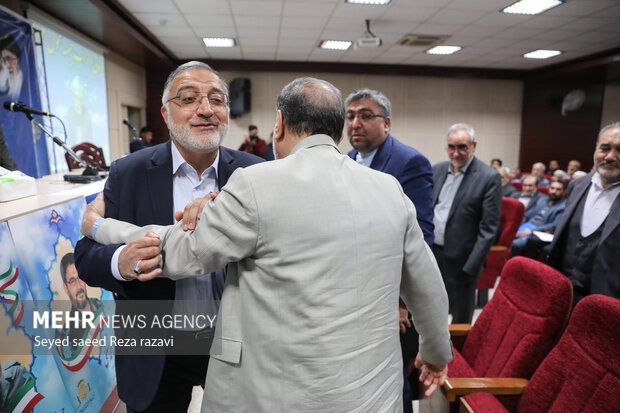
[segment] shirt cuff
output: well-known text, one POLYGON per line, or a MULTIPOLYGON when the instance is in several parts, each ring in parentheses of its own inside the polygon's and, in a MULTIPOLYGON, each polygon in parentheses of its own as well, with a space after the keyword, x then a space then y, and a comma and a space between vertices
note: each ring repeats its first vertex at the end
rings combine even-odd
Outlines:
POLYGON ((112 259, 111 260, 111 272, 114 277, 115 278, 120 281, 129 281, 122 277, 119 270, 118 266, 119 256, 121 252, 126 246, 127 245, 122 245, 117 248, 117 249, 113 255, 112 259))
POLYGON ((95 241, 97 241, 96 237, 96 233, 100 224, 104 219, 103 217, 99 218, 93 223, 93 224, 91 232, 92 239, 95 241))

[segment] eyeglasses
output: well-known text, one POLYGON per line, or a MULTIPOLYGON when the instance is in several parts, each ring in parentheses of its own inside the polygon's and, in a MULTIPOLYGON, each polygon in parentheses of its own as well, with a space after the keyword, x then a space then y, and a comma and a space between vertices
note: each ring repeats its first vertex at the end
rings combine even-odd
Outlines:
POLYGON ((206 97, 212 109, 221 109, 226 107, 228 99, 226 95, 218 92, 212 92, 205 95, 197 91, 181 91, 178 95, 167 100, 166 103, 171 102, 175 103, 185 109, 195 110, 202 104, 202 100, 206 97))
POLYGON ((463 144, 457 145, 457 146, 449 144, 447 147, 447 150, 451 152, 457 151, 463 153, 468 152, 468 151, 470 148, 470 146, 463 144))
POLYGON ((15 57, 4 56, 0 58, 3 63, 8 64, 12 64, 18 61, 18 59, 19 58, 15 57))
POLYGON ((373 114, 372 112, 366 111, 356 113, 354 112, 347 112, 345 116, 346 120, 350 122, 354 121, 357 116, 360 120, 364 122, 367 122, 376 117, 384 118, 384 116, 380 114, 373 114))

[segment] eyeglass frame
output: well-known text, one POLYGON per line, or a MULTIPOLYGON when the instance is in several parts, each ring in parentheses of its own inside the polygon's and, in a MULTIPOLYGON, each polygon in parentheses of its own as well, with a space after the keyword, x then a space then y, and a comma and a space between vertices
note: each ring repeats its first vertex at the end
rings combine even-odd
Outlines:
POLYGON ((353 122, 358 116, 361 122, 368 122, 375 118, 379 117, 384 119, 387 117, 382 114, 375 114, 371 111, 366 109, 361 110, 357 112, 351 111, 346 112, 345 116, 345 120, 348 122, 353 122), (369 118, 364 120, 363 116, 365 115, 369 116, 369 118), (354 117, 350 117, 351 114, 354 117))
POLYGON ((454 146, 455 145, 448 144, 446 148, 447 151, 452 152, 459 151, 457 152, 463 153, 467 153, 471 149, 473 145, 468 145, 462 144, 454 146))
POLYGON ((173 97, 168 99, 165 103, 173 102, 181 108, 186 109, 190 108, 191 110, 193 104, 197 102, 197 106, 193 110, 198 109, 202 103, 203 99, 206 97, 210 107, 218 109, 221 108, 228 108, 229 104, 229 98, 227 94, 222 91, 217 90, 213 90, 206 94, 204 94, 197 90, 180 90, 182 91, 177 91, 177 95, 173 97), (192 93, 200 96, 200 98, 195 102, 190 103, 186 105, 176 102, 175 99, 180 99, 182 93, 192 93), (209 99, 209 95, 213 95, 211 94, 216 94, 220 95, 224 98, 224 102, 222 106, 212 104, 211 100, 209 99))

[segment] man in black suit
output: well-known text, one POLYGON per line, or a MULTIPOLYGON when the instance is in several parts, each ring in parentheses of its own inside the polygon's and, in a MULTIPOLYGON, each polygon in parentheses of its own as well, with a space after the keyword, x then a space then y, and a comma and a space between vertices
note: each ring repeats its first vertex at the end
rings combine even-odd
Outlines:
POLYGON ((469 124, 458 123, 451 126, 448 131, 447 152, 450 160, 436 164, 433 168, 435 183, 433 191, 434 207, 435 239, 433 250, 445 283, 449 299, 450 312, 453 317, 452 323, 471 323, 474 307, 476 285, 488 252, 494 241, 500 224, 501 204, 501 179, 496 170, 485 164, 474 156, 477 143, 474 130, 469 124))
POLYGON ((554 235, 549 256, 549 264, 562 272, 570 279, 573 286, 574 304, 588 294, 602 294, 620 299, 620 258, 619 252, 620 237, 620 121, 606 126, 599 133, 594 158, 595 171, 581 178, 572 181, 568 187, 567 205, 554 235))
MULTIPOLYGON (((253 155, 220 147, 228 129, 229 112, 228 88, 224 80, 209 66, 200 62, 189 62, 180 66, 170 74, 164 87, 161 113, 170 131, 170 142, 144 149, 112 163, 104 191, 107 217, 112 217, 140 225, 155 224, 172 225, 174 211, 181 210, 191 200, 219 190, 226 182, 235 169, 263 161, 253 155)), ((156 279, 149 282, 125 281, 128 276, 153 267, 147 246, 140 240, 124 245, 101 246, 84 237, 75 247, 76 263, 80 277, 89 285, 104 288, 113 292, 117 301, 117 309, 129 300, 167 300, 165 311, 183 315, 218 309, 199 306, 217 306, 223 289, 225 269, 204 276, 175 282, 167 279, 156 279)), ((116 355, 116 368, 118 392, 130 412, 174 412, 187 411, 193 385, 204 385, 209 356, 151 355, 116 355)), ((210 331, 185 329, 170 331, 175 337, 175 345, 180 341, 189 344, 212 337, 210 331)))
POLYGON ((517 192, 512 194, 511 197, 520 201, 525 207, 525 211, 526 213, 535 206, 541 197, 546 197, 545 195, 537 191, 538 183, 538 178, 533 175, 528 175, 523 179, 522 186, 522 192, 517 192))

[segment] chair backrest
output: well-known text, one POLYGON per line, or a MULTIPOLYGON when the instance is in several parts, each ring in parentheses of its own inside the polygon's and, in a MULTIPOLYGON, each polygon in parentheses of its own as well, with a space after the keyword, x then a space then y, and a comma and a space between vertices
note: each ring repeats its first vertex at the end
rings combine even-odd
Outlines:
POLYGON ((549 187, 543 186, 538 186, 537 188, 537 192, 544 193, 542 194, 549 195, 549 187))
POLYGON ((523 204, 517 199, 506 197, 502 197, 502 205, 500 221, 501 231, 500 236, 496 244, 508 247, 509 250, 511 246, 517 231, 523 220, 525 209, 523 204))
MULTIPOLYGON (((83 160, 103 167, 107 166, 105 160, 103 153, 102 148, 96 146, 91 143, 87 142, 83 142, 72 147, 73 151, 76 153, 79 158, 83 160)), ((65 158, 67 162, 70 171, 71 170, 81 168, 81 166, 72 158, 67 154, 65 154, 65 158)))
POLYGON ((569 279, 556 270, 540 262, 523 257, 514 257, 507 262, 502 271, 499 284, 491 300, 486 305, 468 335, 461 353, 478 377, 512 377, 529 378, 556 342, 567 321, 572 302, 572 287, 569 279))
POLYGON ((523 392, 518 409, 519 413, 562 413, 570 411, 586 413, 605 412, 620 412, 620 300, 602 295, 590 295, 581 300, 575 308, 566 330, 558 343, 538 368, 523 392))
POLYGON ((522 182, 511 182, 510 185, 511 185, 520 192, 522 191, 522 182))

